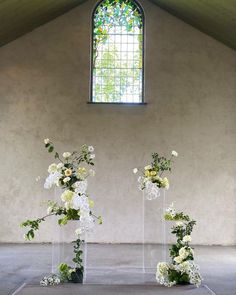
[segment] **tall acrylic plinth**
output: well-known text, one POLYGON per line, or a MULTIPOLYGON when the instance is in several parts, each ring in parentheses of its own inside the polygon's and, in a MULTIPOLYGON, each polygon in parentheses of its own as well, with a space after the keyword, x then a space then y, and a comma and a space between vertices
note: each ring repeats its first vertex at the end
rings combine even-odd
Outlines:
POLYGON ((143 259, 143 267, 144 279, 145 283, 153 282, 156 273, 157 263, 162 261, 166 261, 167 255, 168 246, 166 242, 166 223, 163 217, 166 209, 166 191, 162 188, 158 197, 150 199, 148 195, 143 192, 143 231, 142 229, 143 237, 143 251, 142 255, 143 259))
MULTIPOLYGON (((109 285, 113 284, 120 285, 131 285, 156 283, 155 276, 157 263, 161 261, 166 261, 165 228, 165 224, 163 221, 163 212, 165 207, 166 197, 163 190, 158 198, 151 200, 147 200, 145 194, 140 195, 140 217, 141 221, 140 232, 140 243, 136 244, 94 244, 86 243, 87 239, 93 232, 85 234, 88 235, 81 238, 85 240, 83 247, 84 284, 104 284, 109 285)), ((53 245, 52 264, 53 273, 57 272, 58 265, 63 262, 73 266, 72 260, 73 258, 73 244, 70 243, 75 239, 75 230, 78 226, 78 222, 72 221, 65 226, 60 227, 55 224, 55 232, 53 245)), ((105 219, 104 223, 109 221, 105 219)), ((126 230, 129 231, 129 226, 126 230)))

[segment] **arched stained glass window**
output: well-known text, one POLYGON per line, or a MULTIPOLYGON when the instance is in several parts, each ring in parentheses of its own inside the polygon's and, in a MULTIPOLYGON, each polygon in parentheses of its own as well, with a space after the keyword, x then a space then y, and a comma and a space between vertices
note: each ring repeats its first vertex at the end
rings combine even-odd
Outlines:
POLYGON ((144 71, 143 62, 144 28, 144 18, 142 9, 136 1, 128 0, 104 0, 99 3, 95 9, 93 15, 92 71, 91 96, 91 101, 95 103, 143 103, 143 76, 144 71))

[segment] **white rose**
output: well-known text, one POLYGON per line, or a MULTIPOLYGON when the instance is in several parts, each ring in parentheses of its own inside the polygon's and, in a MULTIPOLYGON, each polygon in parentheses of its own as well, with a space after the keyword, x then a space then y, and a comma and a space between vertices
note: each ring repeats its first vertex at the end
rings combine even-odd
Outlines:
POLYGON ((93 152, 94 151, 94 147, 92 146, 88 146, 88 150, 89 152, 93 152))
POLYGON ((64 164, 63 163, 59 163, 58 165, 57 163, 57 169, 60 170, 63 166, 64 168, 64 164))
POLYGON ((90 159, 94 159, 95 158, 95 154, 91 154, 90 157, 90 159))
POLYGON ((179 251, 179 255, 182 259, 183 260, 188 257, 189 253, 189 251, 187 251, 185 247, 182 247, 179 251))
POLYGON ((178 221, 177 223, 176 221, 176 226, 181 226, 182 227, 183 226, 183 222, 182 221, 178 221))
POLYGON ((135 169, 134 167, 133 172, 135 175, 138 171, 138 169, 136 168, 135 169))
POLYGON ((48 171, 49 173, 53 173, 57 171, 57 165, 54 163, 52 164, 48 167, 48 171))
POLYGON ((174 261, 179 264, 181 263, 183 259, 182 258, 181 256, 178 256, 174 258, 174 261))
POLYGON ((71 178, 69 177, 67 177, 63 179, 64 184, 65 183, 69 182, 71 178))
POLYGON ((45 139, 44 140, 45 145, 49 143, 51 141, 47 138, 45 139))
POLYGON ((82 231, 79 227, 78 229, 75 230, 76 235, 79 235, 77 236, 81 235, 82 231))
POLYGON ((152 167, 151 165, 148 165, 144 167, 145 170, 149 170, 153 168, 152 167))
POLYGON ((178 153, 176 151, 172 151, 171 155, 175 157, 178 157, 178 153))
POLYGON ((91 176, 95 176, 95 172, 92 168, 91 170, 90 168, 89 173, 91 176))
POLYGON ((183 242, 187 243, 190 242, 192 241, 190 240, 192 240, 190 235, 187 235, 183 237, 183 242))
POLYGON ((64 152, 63 155, 64 158, 69 158, 71 155, 71 153, 69 152, 64 152))

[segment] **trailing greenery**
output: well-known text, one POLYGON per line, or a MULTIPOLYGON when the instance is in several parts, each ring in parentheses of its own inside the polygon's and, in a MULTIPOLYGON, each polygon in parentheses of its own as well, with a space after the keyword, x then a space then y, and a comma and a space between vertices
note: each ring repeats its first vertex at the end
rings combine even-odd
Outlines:
POLYGON ((156 278, 159 283, 170 287, 176 284, 185 284, 189 283, 194 284, 197 286, 201 285, 202 278, 199 271, 199 267, 194 262, 194 253, 193 249, 189 244, 191 241, 191 234, 196 221, 190 219, 190 217, 182 212, 176 212, 172 204, 166 211, 164 217, 166 221, 172 221, 176 222, 172 228, 170 232, 176 236, 176 243, 171 246, 170 251, 171 263, 162 262, 158 263, 157 269, 157 273, 156 278))
POLYGON ((50 199, 47 203, 47 215, 33 220, 28 219, 21 223, 21 227, 24 227, 28 229, 25 235, 25 240, 32 240, 35 236, 35 232, 39 230, 41 223, 45 221, 49 217, 54 216, 58 217, 58 225, 61 226, 66 225, 69 221, 76 220, 78 227, 75 232, 77 238, 75 242, 74 249, 75 258, 73 258, 74 268, 62 263, 59 267, 60 277, 52 276, 44 277, 40 284, 45 285, 54 285, 67 280, 81 282, 84 270, 83 265, 81 244, 83 243, 80 237, 83 233, 92 229, 96 220, 100 224, 102 224, 102 216, 96 216, 93 212, 94 203, 87 193, 87 177, 95 175, 95 171, 87 168, 94 165, 95 154, 93 154, 94 150, 92 146, 83 145, 80 152, 75 151, 71 153, 69 152, 64 152, 61 158, 58 152, 56 152, 53 143, 48 139, 44 139, 45 147, 49 153, 54 153, 54 158, 60 163, 52 163, 48 168, 49 175, 46 179, 44 186, 47 190, 54 186, 62 188, 62 193, 58 202, 50 199))

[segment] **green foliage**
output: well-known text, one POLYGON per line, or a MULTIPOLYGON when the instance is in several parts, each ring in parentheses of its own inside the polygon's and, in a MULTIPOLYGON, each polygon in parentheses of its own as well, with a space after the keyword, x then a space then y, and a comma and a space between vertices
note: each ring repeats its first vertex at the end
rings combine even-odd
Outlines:
POLYGON ((161 156, 160 157, 158 153, 153 153, 152 156, 153 161, 152 162, 152 167, 157 171, 163 171, 161 172, 167 171, 171 171, 171 159, 167 159, 166 157, 161 156))
POLYGON ((80 269, 82 273, 84 270, 82 257, 83 251, 82 252, 81 247, 84 242, 84 241, 78 238, 74 243, 75 243, 74 248, 75 257, 73 258, 73 262, 76 263, 76 269, 80 269))
POLYGON ((186 215, 182 212, 178 213, 177 212, 174 216, 168 213, 167 212, 164 216, 164 219, 168 221, 190 221, 190 219, 188 215, 186 215))
POLYGON ((98 216, 98 224, 101 224, 99 225, 103 224, 103 221, 101 216, 98 216))
POLYGON ((189 282, 189 276, 185 273, 181 274, 181 273, 175 270, 169 270, 169 280, 173 282, 174 281, 178 284, 188 284, 189 282))
POLYGON ((189 249, 189 255, 184 259, 187 260, 193 260, 193 256, 191 250, 192 249, 188 246, 188 242, 184 242, 183 239, 186 236, 190 236, 192 232, 193 228, 196 223, 196 221, 190 219, 190 217, 182 212, 175 212, 175 210, 173 214, 173 212, 171 213, 167 212, 164 216, 165 220, 174 221, 179 221, 184 222, 180 225, 176 225, 172 227, 171 232, 171 233, 176 235, 177 240, 176 244, 172 245, 170 249, 170 255, 172 258, 174 264, 174 258, 179 256, 179 250, 184 247, 183 246, 183 244, 188 251, 189 249))
POLYGON ((61 283, 66 282, 71 280, 71 272, 72 268, 65 263, 61 263, 58 267, 59 272, 60 276, 60 281, 63 282, 61 283))
POLYGON ((38 218, 40 219, 32 220, 27 220, 23 222, 22 222, 20 226, 23 227, 28 227, 30 228, 26 234, 25 235, 25 239, 28 240, 32 240, 35 236, 35 231, 38 230, 39 230, 39 226, 42 221, 46 221, 45 220, 44 218, 38 218))

